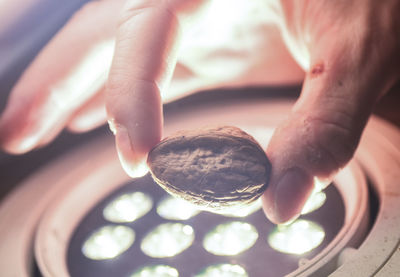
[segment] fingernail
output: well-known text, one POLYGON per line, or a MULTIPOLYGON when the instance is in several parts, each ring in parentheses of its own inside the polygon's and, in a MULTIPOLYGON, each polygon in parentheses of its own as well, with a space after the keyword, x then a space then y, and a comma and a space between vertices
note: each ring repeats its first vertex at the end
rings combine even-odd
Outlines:
POLYGON ((144 176, 149 170, 146 161, 146 157, 141 158, 137 156, 132 145, 127 129, 123 126, 118 124, 114 124, 113 128, 115 132, 116 143, 118 156, 122 166, 125 171, 130 177, 135 178, 144 176))
POLYGON ((294 167, 287 170, 280 179, 277 184, 277 187, 275 193, 275 215, 276 219, 280 222, 285 222, 290 221, 299 216, 301 212, 303 206, 308 197, 308 196, 312 189, 313 185, 313 178, 302 169, 297 167, 294 167))

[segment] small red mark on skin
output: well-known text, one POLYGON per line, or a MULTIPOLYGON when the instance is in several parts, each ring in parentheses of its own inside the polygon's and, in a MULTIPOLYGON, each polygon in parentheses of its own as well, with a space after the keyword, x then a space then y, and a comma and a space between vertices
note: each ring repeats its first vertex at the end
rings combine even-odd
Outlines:
POLYGON ((324 71, 324 64, 322 63, 318 63, 314 65, 311 69, 310 73, 312 78, 317 77, 323 73, 324 71))

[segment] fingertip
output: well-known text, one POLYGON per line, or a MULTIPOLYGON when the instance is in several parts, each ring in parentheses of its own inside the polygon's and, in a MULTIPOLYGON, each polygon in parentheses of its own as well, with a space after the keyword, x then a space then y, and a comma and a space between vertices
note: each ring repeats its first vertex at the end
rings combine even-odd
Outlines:
POLYGON ((120 162, 124 170, 130 177, 135 178, 141 177, 148 173, 149 169, 147 165, 147 154, 153 146, 154 142, 147 140, 140 142, 136 139, 136 143, 132 142, 134 141, 133 137, 129 133, 126 127, 125 127, 112 121, 108 123, 110 124, 110 129, 114 132, 117 151, 120 162))
POLYGON ((262 197, 264 211, 268 219, 274 223, 281 224, 292 220, 298 217, 301 213, 303 207, 314 187, 313 177, 309 175, 306 171, 298 167, 294 167, 284 171, 284 173, 277 179, 276 183, 271 184, 262 197))
POLYGON ((22 154, 27 152, 31 150, 38 144, 39 140, 38 136, 31 135, 23 136, 22 134, 26 128, 26 126, 20 116, 18 117, 8 109, 3 114, 0 119, 0 147, 5 151, 10 154, 22 154))
POLYGON ((145 175, 149 172, 149 169, 146 162, 146 158, 132 160, 128 160, 125 154, 120 151, 116 151, 118 152, 118 156, 123 169, 131 178, 137 178, 141 177, 145 175))

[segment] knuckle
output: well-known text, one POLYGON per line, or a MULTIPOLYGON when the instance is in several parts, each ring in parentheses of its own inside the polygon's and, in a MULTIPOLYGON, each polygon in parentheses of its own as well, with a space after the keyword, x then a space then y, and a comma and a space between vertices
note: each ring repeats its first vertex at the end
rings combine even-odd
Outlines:
POLYGON ((336 169, 343 167, 352 157, 358 145, 360 135, 355 127, 347 123, 347 120, 340 120, 341 116, 333 117, 328 119, 320 117, 310 117, 306 119, 306 125, 309 125, 312 132, 307 143, 307 147, 309 148, 310 158, 313 163, 319 164, 323 164, 336 169))

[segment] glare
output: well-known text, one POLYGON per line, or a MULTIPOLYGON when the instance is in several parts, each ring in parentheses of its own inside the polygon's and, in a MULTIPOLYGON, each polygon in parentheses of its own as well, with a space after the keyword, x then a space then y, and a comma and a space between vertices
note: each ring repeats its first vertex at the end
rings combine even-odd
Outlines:
POLYGON ((256 241, 258 237, 258 233, 254 226, 250 225, 250 224, 238 221, 233 221, 235 222, 225 223, 218 225, 205 236, 203 243, 204 248, 209 252, 215 255, 221 255, 226 256, 235 255, 240 253, 248 249, 253 246, 256 241))
POLYGON ((177 198, 170 196, 165 197, 159 204, 157 208, 157 213, 162 217, 166 219, 175 220, 186 220, 196 215, 201 212, 194 205, 189 202, 182 199, 177 198))
POLYGON ((118 197, 111 202, 104 208, 103 213, 104 218, 112 222, 132 222, 141 217, 151 210, 152 206, 152 199, 147 195, 141 192, 135 192, 133 193, 125 194, 118 197))
POLYGON ((68 107, 73 104, 78 105, 92 96, 102 87, 107 79, 113 56, 115 44, 115 40, 107 40, 95 45, 88 51, 86 55, 76 67, 71 70, 71 74, 66 78, 51 88, 52 104, 62 109, 71 107, 68 107))
POLYGON ((151 266, 147 266, 142 268, 138 270, 129 277, 178 277, 179 275, 178 271, 174 268, 170 266, 164 265, 155 265, 151 266))
POLYGON ((101 228, 92 234, 84 243, 82 247, 82 251, 85 256, 90 259, 97 260, 111 259, 116 257, 121 254, 129 248, 133 243, 135 238, 135 234, 133 230, 126 226, 122 226, 105 226, 101 228))
POLYGON ((193 243, 194 239, 194 231, 191 226, 178 223, 167 223, 159 225, 146 235, 141 244, 141 248, 143 252, 147 255, 151 257, 159 258, 170 257, 174 256, 180 253, 189 247, 193 243))
POLYGON ((269 128, 253 126, 247 126, 243 125, 245 126, 240 126, 240 128, 251 135, 260 145, 263 149, 266 149, 274 133, 274 129, 273 128, 269 128))
POLYGON ((262 203, 261 198, 260 198, 255 201, 247 205, 245 205, 232 209, 225 210, 220 213, 221 214, 225 216, 232 217, 245 217, 257 211, 262 207, 262 203))
POLYGON ((305 204, 301 212, 302 215, 307 214, 312 212, 318 209, 325 203, 326 199, 326 195, 324 192, 318 191, 320 192, 313 192, 308 199, 305 204))
POLYGON ((289 225, 281 225, 277 226, 274 230, 268 237, 268 242, 271 247, 276 250, 280 252, 292 254, 303 254, 308 252, 315 248, 321 244, 325 236, 325 232, 321 226, 311 221, 300 219, 295 221, 289 225))
POLYGON ((207 267, 202 271, 198 274, 194 276, 196 277, 248 277, 248 275, 244 268, 238 265, 228 264, 219 264, 215 265, 212 265, 207 267))

